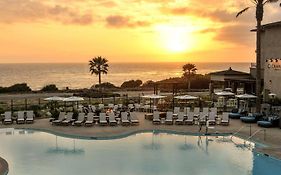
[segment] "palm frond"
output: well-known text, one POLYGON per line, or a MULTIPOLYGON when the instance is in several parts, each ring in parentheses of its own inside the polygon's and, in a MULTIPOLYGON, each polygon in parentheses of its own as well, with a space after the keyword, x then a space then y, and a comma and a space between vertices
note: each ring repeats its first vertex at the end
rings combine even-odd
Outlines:
POLYGON ((237 13, 236 18, 238 17, 249 9, 251 7, 246 7, 246 8, 237 13))

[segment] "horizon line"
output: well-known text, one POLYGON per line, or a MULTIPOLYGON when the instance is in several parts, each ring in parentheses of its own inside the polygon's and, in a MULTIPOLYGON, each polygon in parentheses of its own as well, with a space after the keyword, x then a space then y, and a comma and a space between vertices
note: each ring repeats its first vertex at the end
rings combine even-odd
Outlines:
MULTIPOLYGON (((194 61, 196 62, 189 61, 183 62, 185 61, 178 61, 174 62, 170 61, 162 61, 156 62, 158 61, 152 62, 116 62, 112 61, 114 62, 109 62, 110 65, 110 63, 119 64, 139 64, 162 63, 252 63, 255 61, 239 61, 235 62, 235 61, 226 62, 220 61, 209 61, 203 62, 205 61, 194 61)), ((83 64, 87 63, 88 65, 88 62, 7 62, 1 63, 0 61, 0 64, 83 64)))

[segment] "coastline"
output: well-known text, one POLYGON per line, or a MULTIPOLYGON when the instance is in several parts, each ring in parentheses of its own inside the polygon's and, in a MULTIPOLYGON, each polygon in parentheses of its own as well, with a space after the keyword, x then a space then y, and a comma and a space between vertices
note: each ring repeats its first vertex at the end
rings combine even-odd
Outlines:
MULTIPOLYGON (((198 126, 196 125, 186 126, 188 125, 179 126, 181 125, 153 125, 152 122, 144 119, 144 113, 138 113, 140 124, 136 126, 115 126, 117 127, 105 126, 105 127, 96 125, 92 127, 88 127, 64 126, 54 126, 50 124, 48 119, 40 119, 36 120, 34 124, 29 124, 19 125, 15 124, 11 125, 5 125, 1 124, 0 128, 4 129, 4 128, 27 129, 41 131, 65 137, 72 137, 84 139, 117 139, 122 137, 126 137, 130 135, 135 134, 142 132, 150 132, 152 131, 176 134, 201 135, 205 135, 205 128, 203 128, 201 134, 198 130, 198 126)), ((266 138, 264 141, 264 136, 262 132, 258 133, 251 141, 265 145, 265 147, 257 147, 254 151, 260 152, 266 155, 269 155, 276 158, 281 159, 281 147, 280 128, 268 128, 266 134, 266 138)), ((247 124, 243 123, 239 120, 231 120, 229 126, 224 126, 216 125, 214 130, 209 130, 208 133, 215 136, 218 135, 228 135, 235 132, 243 126, 247 126, 239 132, 241 133, 235 135, 243 139, 247 139, 249 136, 249 129, 247 124)), ((251 125, 252 133, 260 129, 257 125, 251 125)))

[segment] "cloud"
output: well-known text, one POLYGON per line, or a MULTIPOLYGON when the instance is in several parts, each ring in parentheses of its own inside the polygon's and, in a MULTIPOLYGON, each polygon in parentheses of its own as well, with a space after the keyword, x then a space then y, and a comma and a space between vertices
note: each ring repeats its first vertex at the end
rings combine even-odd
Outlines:
POLYGON ((50 20, 60 22, 66 24, 70 24, 87 25, 93 22, 92 14, 88 12, 84 12, 82 13, 67 6, 64 6, 60 4, 55 4, 51 5, 47 3, 43 0, 42 1, 24 0, 0 0, 0 23, 6 23, 29 22, 39 22, 45 20, 50 20))
POLYGON ((216 35, 214 38, 215 40, 220 41, 231 43, 239 45, 252 46, 254 42, 254 40, 255 34, 250 32, 251 28, 252 29, 249 25, 241 24, 236 24, 238 25, 233 25, 225 26, 219 29, 217 29, 216 34, 216 35))
POLYGON ((107 26, 115 28, 120 28, 127 27, 131 28, 140 27, 145 27, 150 25, 150 23, 146 21, 136 20, 138 21, 132 21, 130 18, 130 17, 118 15, 112 15, 107 17, 106 18, 106 22, 107 26))
POLYGON ((216 9, 215 10, 205 9, 204 10, 192 7, 187 7, 173 7, 172 8, 162 7, 160 10, 162 13, 167 14, 178 16, 192 16, 204 18, 208 18, 211 20, 221 22, 226 22, 231 21, 235 19, 235 13, 224 10, 216 9))

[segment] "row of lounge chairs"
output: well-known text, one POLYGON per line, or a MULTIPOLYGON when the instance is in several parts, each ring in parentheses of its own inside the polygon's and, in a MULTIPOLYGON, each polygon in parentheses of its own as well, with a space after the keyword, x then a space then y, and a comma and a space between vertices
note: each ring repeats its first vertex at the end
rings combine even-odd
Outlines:
MULTIPOLYGON (((208 113, 212 113, 217 114, 217 108, 212 108, 204 107, 202 110, 202 112, 199 107, 195 107, 193 110, 194 115, 198 115, 202 114, 202 113, 207 115, 208 113)), ((189 113, 190 111, 191 113, 191 108, 189 107, 184 107, 182 111, 180 107, 174 107, 173 115, 176 116, 177 116, 178 113, 183 112, 185 115, 189 113)))
MULTIPOLYGON (((188 112, 185 117, 185 113, 183 112, 179 112, 176 119, 174 119, 174 115, 173 112, 168 112, 166 113, 165 124, 169 125, 173 125, 174 123, 177 125, 182 125, 186 124, 189 125, 193 125, 195 121, 195 117, 197 117, 199 124, 202 125, 206 124, 208 122, 209 125, 215 125, 216 123, 216 118, 217 114, 215 112, 211 112, 207 114, 202 112, 199 113, 199 115, 197 115, 193 112, 188 112)), ((157 111, 156 110, 153 114, 153 124, 161 124, 160 113, 157 111)), ((229 123, 229 117, 228 113, 223 113, 222 116, 221 125, 228 125, 229 123)))
MULTIPOLYGON (((33 111, 18 111, 17 114, 16 123, 19 124, 29 124, 34 122, 34 115, 33 111)), ((7 111, 4 113, 4 117, 3 124, 11 124, 13 123, 13 119, 12 117, 13 115, 11 111, 7 111)))
MULTIPOLYGON (((57 125, 68 125, 72 124, 76 126, 80 126, 84 125, 87 126, 91 126, 96 122, 94 121, 98 121, 99 125, 104 126, 108 126, 108 125, 112 126, 116 126, 118 123, 116 119, 117 117, 113 112, 109 113, 108 116, 104 113, 100 113, 99 116, 95 116, 95 114, 91 112, 86 115, 85 113, 79 113, 78 116, 77 120, 73 120, 73 113, 71 112, 65 113, 67 112, 60 112, 58 119, 52 121, 52 124, 57 125)), ((121 115, 120 121, 122 126, 134 125, 138 125, 139 121, 136 113, 134 112, 130 112, 128 116, 128 112, 122 112, 121 115)))

